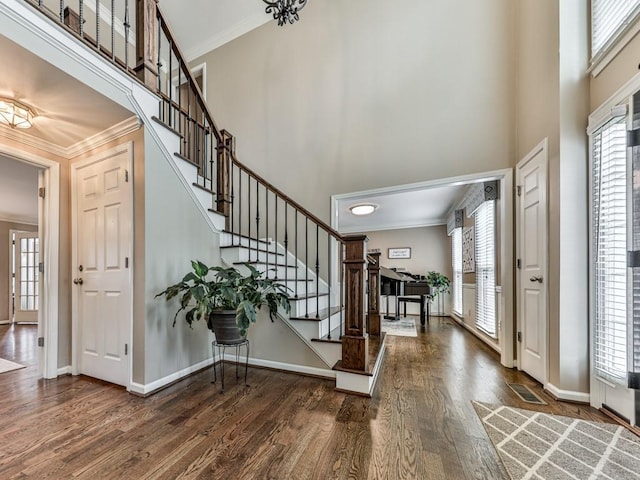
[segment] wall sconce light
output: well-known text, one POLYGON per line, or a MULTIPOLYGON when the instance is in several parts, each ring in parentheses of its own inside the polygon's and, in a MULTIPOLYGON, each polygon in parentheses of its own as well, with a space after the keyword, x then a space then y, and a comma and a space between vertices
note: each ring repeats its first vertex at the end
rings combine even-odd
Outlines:
POLYGON ((31 127, 33 119, 35 115, 33 110, 26 105, 13 99, 0 97, 0 123, 6 124, 12 128, 17 128, 26 129, 31 127))

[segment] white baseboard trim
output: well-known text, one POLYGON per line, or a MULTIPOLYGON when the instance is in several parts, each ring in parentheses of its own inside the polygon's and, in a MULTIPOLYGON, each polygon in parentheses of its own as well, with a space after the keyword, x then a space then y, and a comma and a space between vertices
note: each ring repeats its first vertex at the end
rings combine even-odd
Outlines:
POLYGON ((11 323, 10 320, 0 320, 0 325, 6 325, 11 323))
POLYGON ((550 383, 546 384, 545 389, 549 391, 553 396, 560 400, 590 404, 590 394, 581 392, 562 390, 550 383))
MULTIPOLYGON (((203 361, 147 384, 142 384, 131 381, 129 392, 144 396, 148 395, 182 379, 195 372, 212 365, 214 359, 210 358, 203 361)), ((335 372, 331 370, 319 368, 260 359, 249 357, 249 366, 253 366, 285 371, 301 374, 310 375, 327 378, 335 378, 335 372)), ((224 360, 228 362, 235 362, 235 354, 224 354, 224 360)))
POLYGON ((140 384, 135 382, 131 382, 129 389, 130 392, 141 395, 147 395, 181 379, 197 371, 207 367, 213 363, 213 359, 209 358, 179 371, 154 381, 148 384, 140 384))
POLYGON ((58 368, 57 373, 58 376, 71 375, 72 373, 72 368, 69 364, 68 366, 60 367, 58 368))
MULTIPOLYGON (((336 372, 332 370, 314 367, 286 363, 249 357, 249 366, 261 367, 270 369, 279 370, 295 373, 333 379, 336 378, 336 372)), ((224 361, 235 363, 235 355, 224 353, 224 361)), ((241 363, 243 363, 244 359, 241 354, 241 363)))

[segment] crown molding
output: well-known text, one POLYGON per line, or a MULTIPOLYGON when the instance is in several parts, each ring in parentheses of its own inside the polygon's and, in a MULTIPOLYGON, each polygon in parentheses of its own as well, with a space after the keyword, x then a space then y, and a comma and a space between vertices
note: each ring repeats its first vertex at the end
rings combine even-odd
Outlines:
POLYGON ((32 226, 34 225, 38 226, 38 222, 37 218, 22 216, 17 216, 5 213, 6 214, 0 214, 0 222, 28 225, 32 226))
POLYGON ((7 127, 1 126, 0 131, 0 138, 5 138, 39 150, 51 153, 63 158, 70 159, 99 147, 114 140, 139 129, 141 125, 139 118, 134 115, 123 121, 67 147, 61 146, 49 141, 41 139, 24 132, 18 132, 14 129, 7 127))
POLYGON ((184 50, 185 58, 190 62, 251 31, 269 22, 273 18, 262 11, 242 20, 219 33, 212 36, 201 42, 195 47, 184 50))

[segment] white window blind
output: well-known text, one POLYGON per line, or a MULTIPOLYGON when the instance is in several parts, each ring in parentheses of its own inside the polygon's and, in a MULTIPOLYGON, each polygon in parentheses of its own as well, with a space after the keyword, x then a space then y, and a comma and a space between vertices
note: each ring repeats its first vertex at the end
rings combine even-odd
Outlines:
POLYGON ((462 228, 455 228, 452 233, 451 237, 452 241, 452 257, 453 283, 452 287, 453 299, 453 312, 461 316, 463 308, 462 303, 462 228))
POLYGON ((476 326, 489 335, 496 339, 496 310, 495 287, 496 283, 495 266, 495 201, 484 201, 475 212, 475 239, 476 273, 476 326))
POLYGON ((592 20, 592 58, 597 57, 600 52, 614 42, 631 20, 635 18, 640 9, 640 0, 591 0, 592 8, 591 12, 592 20))
POLYGON ((622 383, 626 379, 627 367, 627 296, 628 292, 626 255, 627 251, 627 188, 626 129, 624 117, 606 125, 593 135, 592 182, 592 230, 594 263, 593 267, 594 317, 594 365, 597 374, 622 383))

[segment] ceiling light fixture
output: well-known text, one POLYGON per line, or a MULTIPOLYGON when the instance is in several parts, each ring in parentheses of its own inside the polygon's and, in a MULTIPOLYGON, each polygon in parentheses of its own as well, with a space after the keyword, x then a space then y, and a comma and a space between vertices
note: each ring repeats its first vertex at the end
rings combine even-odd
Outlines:
POLYGON ((299 18, 298 12, 306 6, 308 0, 279 0, 273 1, 263 0, 265 4, 267 4, 265 11, 273 16, 274 20, 277 20, 279 26, 282 26, 287 23, 292 24, 300 19, 299 18))
POLYGON ((26 105, 13 99, 5 98, 0 97, 0 122, 8 125, 12 128, 19 128, 23 129, 30 128, 32 124, 34 113, 32 109, 26 105))
POLYGON ((349 209, 353 215, 357 215, 359 216, 372 214, 378 207, 378 205, 372 204, 359 204, 357 205, 353 205, 349 207, 349 209))

